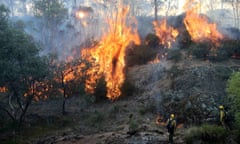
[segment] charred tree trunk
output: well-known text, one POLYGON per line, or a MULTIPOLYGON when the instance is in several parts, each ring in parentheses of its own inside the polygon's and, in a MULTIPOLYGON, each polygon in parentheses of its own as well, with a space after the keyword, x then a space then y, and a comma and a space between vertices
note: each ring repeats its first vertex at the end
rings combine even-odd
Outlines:
POLYGON ((26 102, 24 108, 21 103, 19 103, 21 106, 20 105, 22 112, 19 118, 19 125, 20 127, 25 117, 25 115, 30 105, 31 104, 35 94, 35 83, 33 80, 31 83, 32 94, 31 95, 27 97, 26 102))
POLYGON ((15 121, 15 119, 13 115, 12 115, 10 111, 8 111, 5 107, 0 105, 0 110, 1 110, 7 113, 7 115, 13 120, 11 121, 15 121))
POLYGON ((30 96, 28 97, 30 98, 28 98, 25 106, 20 116, 19 121, 19 125, 21 125, 24 119, 26 113, 29 107, 29 106, 31 103, 34 96, 32 95, 30 96))
POLYGON ((9 98, 9 103, 8 101, 9 107, 10 108, 8 111, 7 106, 1 105, 0 106, 0 110, 1 110, 7 113, 9 117, 10 117, 12 121, 16 126, 15 130, 18 130, 22 124, 23 122, 28 109, 34 97, 35 93, 34 81, 31 82, 32 94, 26 98, 26 101, 23 101, 20 97, 16 89, 15 88, 11 88, 13 89, 13 94, 8 96, 9 98), (13 97, 15 101, 15 106, 13 103, 13 97))

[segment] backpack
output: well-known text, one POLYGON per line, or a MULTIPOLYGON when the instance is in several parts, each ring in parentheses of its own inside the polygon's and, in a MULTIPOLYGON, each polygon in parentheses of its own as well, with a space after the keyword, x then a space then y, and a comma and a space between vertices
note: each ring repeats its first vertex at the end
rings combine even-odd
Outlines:
POLYGON ((172 122, 175 120, 173 119, 170 120, 169 118, 169 120, 166 127, 168 130, 168 131, 172 130, 174 126, 173 126, 172 122))
POLYGON ((224 121, 228 121, 231 120, 231 115, 228 111, 224 110, 224 119, 223 117, 224 121))

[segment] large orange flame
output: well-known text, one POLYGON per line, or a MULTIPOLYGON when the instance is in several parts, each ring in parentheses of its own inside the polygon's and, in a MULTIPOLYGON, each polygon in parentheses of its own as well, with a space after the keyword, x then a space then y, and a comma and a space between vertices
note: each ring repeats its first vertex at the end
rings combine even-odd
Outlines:
POLYGON ((174 29, 174 28, 167 25, 167 21, 168 20, 164 19, 160 22, 156 21, 153 22, 154 28, 156 34, 159 38, 160 39, 160 43, 168 48, 172 48, 171 47, 172 42, 174 42, 179 33, 178 30, 174 29))
POLYGON ((219 40, 223 38, 223 36, 217 29, 217 28, 216 24, 212 23, 213 24, 209 23, 208 22, 207 18, 198 14, 198 12, 199 4, 195 3, 195 0, 188 0, 185 5, 183 9, 187 10, 186 15, 184 19, 184 23, 187 30, 190 35, 192 40, 196 42, 200 42, 205 40, 209 40, 214 43, 217 44, 219 40))
POLYGON ((96 81, 101 78, 100 77, 104 76, 106 82, 107 92, 107 97, 112 100, 117 99, 121 94, 120 89, 125 79, 125 53, 128 46, 131 42, 135 42, 137 44, 141 43, 137 31, 137 29, 127 26, 127 15, 129 11, 129 7, 119 7, 117 12, 113 14, 113 19, 108 20, 109 27, 109 31, 104 35, 98 45, 92 48, 87 48, 82 51, 82 56, 85 57, 89 56, 89 55, 95 59, 96 65, 92 67, 91 71, 88 72, 89 78, 86 82, 86 88, 87 92, 93 93, 94 89, 96 85, 96 81))

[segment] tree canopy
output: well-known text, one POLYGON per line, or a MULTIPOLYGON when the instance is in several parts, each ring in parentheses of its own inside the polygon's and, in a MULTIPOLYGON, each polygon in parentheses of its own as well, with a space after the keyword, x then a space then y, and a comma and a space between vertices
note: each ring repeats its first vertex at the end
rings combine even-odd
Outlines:
POLYGON ((7 15, 9 11, 3 6, 0 6, 0 38, 1 36, 0 43, 0 87, 4 87, 8 90, 6 92, 7 94, 5 99, 9 99, 4 101, 4 98, 1 98, 0 105, 0 110, 3 109, 8 112, 9 116, 11 113, 11 118, 14 120, 19 120, 21 121, 28 107, 35 95, 36 91, 36 82, 41 82, 47 74, 48 70, 45 58, 40 56, 39 49, 31 36, 27 35, 25 32, 14 27, 14 24, 9 21, 7 15))
POLYGON ((240 108, 240 88, 239 90, 240 84, 240 72, 234 72, 231 76, 229 80, 228 81, 227 88, 226 90, 229 96, 233 103, 233 106, 234 110, 239 110, 240 108))
POLYGON ((64 8, 63 1, 61 0, 36 0, 34 3, 35 11, 35 15, 38 16, 42 17, 46 20, 47 24, 53 24, 51 25, 58 24, 65 18, 66 18, 67 14, 67 10, 68 9, 64 8))

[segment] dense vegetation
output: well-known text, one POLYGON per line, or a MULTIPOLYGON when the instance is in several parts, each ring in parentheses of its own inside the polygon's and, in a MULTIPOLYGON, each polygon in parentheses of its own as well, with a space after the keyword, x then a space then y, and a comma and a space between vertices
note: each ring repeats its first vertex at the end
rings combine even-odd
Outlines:
POLYGON ((5 87, 6 92, 1 98, 1 102, 0 106, 2 110, 6 112, 14 122, 19 122, 20 124, 23 120, 27 110, 32 101, 37 94, 37 85, 41 83, 44 79, 48 73, 48 69, 47 64, 45 58, 39 55, 39 49, 31 36, 28 35, 20 29, 16 27, 8 21, 8 15, 9 11, 2 5, 0 8, 0 32, 1 37, 0 44, 1 42, 0 53, 0 70, 1 68, 0 77, 1 77, 0 84, 1 87, 5 87))

